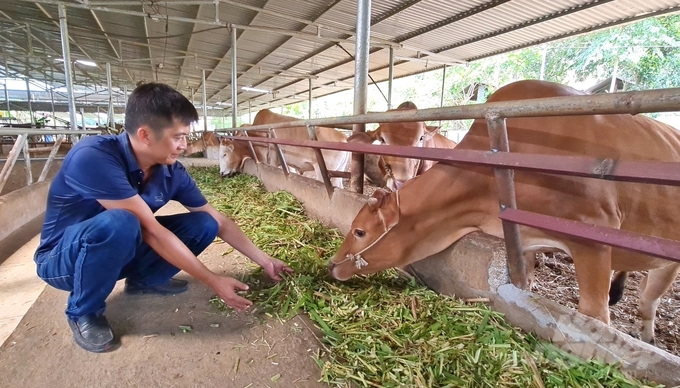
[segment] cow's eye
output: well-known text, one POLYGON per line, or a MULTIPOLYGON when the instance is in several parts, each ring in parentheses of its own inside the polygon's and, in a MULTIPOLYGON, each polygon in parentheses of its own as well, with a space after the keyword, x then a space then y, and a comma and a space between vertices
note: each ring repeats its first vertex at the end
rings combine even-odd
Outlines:
POLYGON ((359 238, 363 238, 365 235, 365 231, 360 229, 355 229, 353 233, 354 233, 355 236, 359 238))
POLYGON ((422 142, 424 140, 424 136, 425 135, 421 136, 420 141, 422 142))
POLYGON ((380 142, 383 144, 387 143, 386 142, 385 140, 381 135, 380 140, 380 142))

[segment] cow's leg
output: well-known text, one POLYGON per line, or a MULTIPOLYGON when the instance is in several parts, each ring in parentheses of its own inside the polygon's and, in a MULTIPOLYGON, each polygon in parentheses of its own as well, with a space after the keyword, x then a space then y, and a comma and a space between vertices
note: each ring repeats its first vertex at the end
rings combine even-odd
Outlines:
POLYGON ((336 177, 332 178, 331 179, 332 185, 339 188, 343 189, 344 187, 342 178, 336 177))
POLYGON ((580 297, 578 307, 579 312, 600 320, 608 325, 610 321, 608 302, 608 294, 610 285, 611 269, 611 247, 607 246, 594 246, 576 243, 569 244, 569 247, 571 256, 574 262, 580 297))
POLYGON ((665 294, 672 284, 680 271, 680 265, 670 265, 665 267, 652 270, 651 269, 640 284, 640 299, 639 310, 642 321, 642 329, 640 338, 645 342, 654 344, 654 323, 656 311, 661 297, 665 294))

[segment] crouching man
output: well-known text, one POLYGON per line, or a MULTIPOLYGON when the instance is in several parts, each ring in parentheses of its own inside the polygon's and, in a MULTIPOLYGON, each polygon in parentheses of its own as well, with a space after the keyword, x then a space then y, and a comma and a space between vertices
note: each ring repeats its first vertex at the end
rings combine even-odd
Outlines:
POLYGON ((66 315, 76 343, 84 349, 93 352, 112 350, 117 341, 104 315, 105 301, 119 279, 125 279, 125 293, 170 295, 185 292, 189 283, 172 277, 182 270, 209 286, 232 308, 242 310, 250 306, 251 302, 235 293, 239 290, 247 290, 248 286, 235 279, 217 275, 205 267, 196 257, 218 236, 262 267, 271 278, 278 281, 281 274, 293 270, 281 261, 269 256, 256 247, 234 222, 208 204, 191 177, 177 159, 187 146, 186 140, 191 124, 199 119, 193 105, 177 91, 164 84, 150 83, 135 88, 127 102, 124 133, 116 136, 96 136, 84 138, 71 149, 50 187, 40 244, 34 258, 39 276, 52 287, 69 292, 66 315), (190 213, 167 216, 154 216, 154 212, 171 200, 176 200, 188 209, 190 213))

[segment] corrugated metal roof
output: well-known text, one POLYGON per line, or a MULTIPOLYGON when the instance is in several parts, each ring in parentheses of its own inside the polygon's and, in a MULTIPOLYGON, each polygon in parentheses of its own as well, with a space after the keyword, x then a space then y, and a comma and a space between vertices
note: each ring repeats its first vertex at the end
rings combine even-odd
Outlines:
MULTIPOLYGON (((75 66, 76 82, 91 93, 101 92, 106 86, 105 62, 111 63, 113 83, 118 94, 124 85, 132 89, 137 82, 155 80, 171 84, 199 103, 202 99, 202 70, 206 71, 206 97, 210 106, 231 99, 231 47, 230 24, 244 27, 237 33, 239 108, 243 113, 250 104, 254 109, 278 106, 307 99, 308 79, 313 78, 313 96, 317 97, 352 87, 354 71, 354 32, 356 20, 356 0, 220 0, 217 13, 214 0, 91 0, 87 2, 68 0, 66 4, 73 59, 92 59, 98 67, 75 66), (268 94, 240 90, 244 85, 275 92, 268 94)), ((431 63, 399 60, 394 68, 395 77, 421 72, 460 60, 469 61, 581 33, 634 21, 647 17, 680 11, 680 0, 552 0, 373 0, 371 18, 372 41, 369 67, 376 82, 387 80, 388 44, 395 45, 395 56, 428 59, 431 63)), ((0 4, 0 43, 3 53, 0 69, 11 76, 27 75, 37 81, 47 80, 59 88, 64 83, 63 64, 57 61, 61 54, 57 0, 3 0, 0 4)))

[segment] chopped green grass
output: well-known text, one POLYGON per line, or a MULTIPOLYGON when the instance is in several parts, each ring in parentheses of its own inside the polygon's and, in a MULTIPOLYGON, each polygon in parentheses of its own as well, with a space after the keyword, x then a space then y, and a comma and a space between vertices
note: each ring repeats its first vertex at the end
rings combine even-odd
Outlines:
MULTIPOLYGON (((258 270, 244 279, 251 287, 246 297, 254 301, 258 311, 287 319, 304 312, 316 323, 330 352, 322 359, 316 359, 321 368, 322 380, 332 385, 345 386, 349 383, 364 387, 639 387, 642 383, 626 376, 617 366, 595 361, 584 361, 511 326, 501 314, 480 303, 470 304, 442 295, 402 278, 394 270, 338 283, 329 277, 326 265, 344 238, 336 231, 307 218, 299 201, 286 192, 268 193, 256 178, 244 175, 229 179, 220 179, 217 168, 191 168, 190 172, 212 205, 235 220, 249 237, 265 252, 288 263, 297 272, 272 287, 259 282, 258 270)), ((210 302, 223 311, 229 309, 218 299, 214 297, 210 302)))

